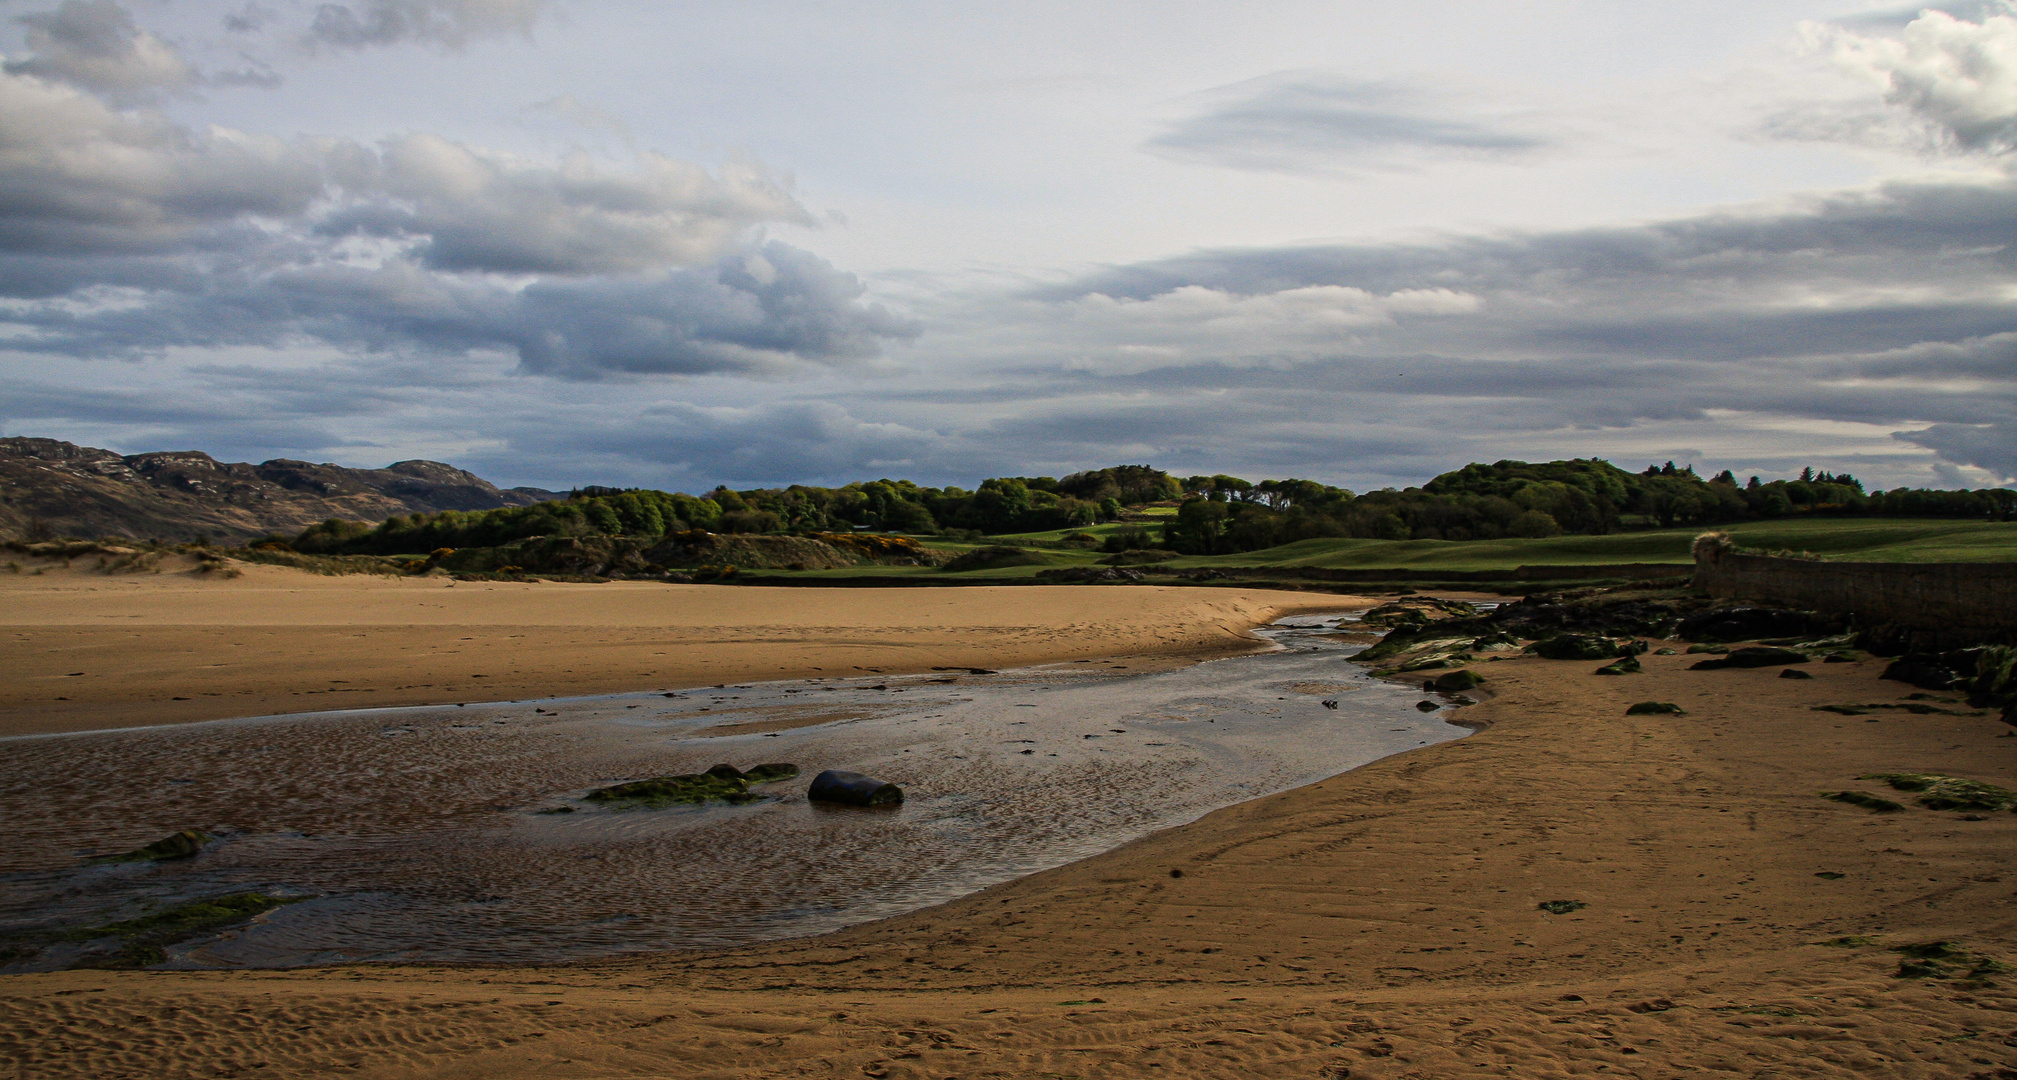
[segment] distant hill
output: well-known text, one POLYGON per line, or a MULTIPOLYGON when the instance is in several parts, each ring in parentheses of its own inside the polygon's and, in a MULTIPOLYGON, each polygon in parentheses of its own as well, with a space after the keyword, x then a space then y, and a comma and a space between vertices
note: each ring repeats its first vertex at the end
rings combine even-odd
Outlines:
POLYGON ((0 439, 0 535, 22 536, 37 528, 55 536, 124 537, 182 542, 203 535, 219 541, 241 541, 269 533, 296 534, 309 525, 331 518, 377 522, 394 515, 451 510, 482 510, 529 505, 563 496, 529 486, 504 490, 464 470, 429 460, 400 461, 381 469, 355 469, 281 458, 255 464, 221 462, 197 450, 126 455, 51 439, 18 437, 0 439))

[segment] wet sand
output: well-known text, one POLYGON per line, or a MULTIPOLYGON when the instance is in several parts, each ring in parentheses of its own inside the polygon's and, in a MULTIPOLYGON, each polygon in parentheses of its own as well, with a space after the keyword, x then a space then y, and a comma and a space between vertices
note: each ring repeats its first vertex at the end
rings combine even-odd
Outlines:
POLYGON ((1810 666, 1813 680, 1778 680, 1776 670, 1687 672, 1692 656, 1645 657, 1645 675, 1598 678, 1592 664, 1521 659, 1481 665, 1491 696, 1468 713, 1488 729, 1225 810, 1110 852, 924 911, 815 938, 718 953, 517 967, 370 967, 235 973, 72 972, 0 978, 0 1055, 21 1076, 410 1076, 1327 1077, 1594 1076, 1947 1077, 2003 1080, 2017 1064, 2017 994, 1985 960, 2017 965, 2017 880, 2008 875, 2017 815, 1866 811, 1816 797, 1870 771, 1935 771, 2011 785, 2017 742, 1994 716, 1832 715, 1812 704, 1901 700, 1912 688, 1876 679, 1882 662, 1810 666), (1900 947, 1939 941, 1963 955, 1924 978, 1900 978, 1900 947), (1625 717, 1631 701, 1674 700, 1691 715, 1625 717), (1559 916, 1536 910, 1549 899, 1587 905, 1559 916))
POLYGON ((748 680, 927 671, 937 667, 1015 667, 1095 657, 1204 658, 1256 648, 1246 629, 1285 613, 1341 606, 1335 596, 1265 590, 1059 587, 824 589, 668 585, 655 583, 472 583, 440 578, 327 577, 250 564, 239 578, 218 581, 173 565, 162 574, 102 575, 87 556, 68 569, 46 564, 0 578, 0 737, 362 707, 509 700, 696 686, 748 680))

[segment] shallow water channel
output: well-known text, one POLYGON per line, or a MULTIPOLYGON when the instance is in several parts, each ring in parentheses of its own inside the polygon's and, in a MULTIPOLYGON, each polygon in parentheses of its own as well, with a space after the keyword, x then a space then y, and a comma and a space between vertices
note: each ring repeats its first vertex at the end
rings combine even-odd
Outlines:
MULTIPOLYGON (((1107 849, 1231 804, 1311 782, 1400 751, 1465 735, 1448 710, 1419 712, 1420 691, 1375 681, 1346 659, 1364 645, 1339 639, 1350 616, 1297 616, 1257 630, 1281 649, 1144 675, 1104 660, 982 674, 876 675, 566 699, 326 713, 0 741, 0 806, 13 840, 0 855, 0 937, 95 925, 206 897, 252 891, 311 898, 269 912, 249 926, 168 948, 168 967, 284 966, 354 961, 548 961, 648 950, 710 948, 812 934, 927 906, 1107 849), (754 789, 769 797, 750 805, 614 810, 579 801, 589 789, 629 779, 702 770, 713 764, 797 763, 800 778, 754 789), (809 778, 826 767, 860 771, 903 785, 908 801, 896 808, 833 808, 804 799, 809 778), (188 827, 220 837, 193 860, 93 865, 88 857, 126 850, 188 827)), ((65 966, 79 946, 58 944, 4 971, 65 966)))

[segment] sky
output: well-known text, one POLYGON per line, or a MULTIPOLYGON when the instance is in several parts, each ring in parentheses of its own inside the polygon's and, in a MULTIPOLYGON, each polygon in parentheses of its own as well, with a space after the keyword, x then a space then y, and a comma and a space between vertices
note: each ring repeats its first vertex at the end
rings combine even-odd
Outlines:
POLYGON ((2003 487, 2017 478, 2017 6, 1997 0, 1920 7, 1798 0, 1628 2, 884 3, 640 0, 0 0, 0 430, 126 451, 201 449, 227 460, 302 458, 370 468, 413 457, 449 461, 506 486, 626 485, 685 490, 902 477, 933 485, 1147 462, 1176 472, 1315 479, 1360 490, 1415 484, 1471 461, 1601 456, 1629 469, 1667 460, 1771 478, 1811 466, 1890 486, 2003 487))

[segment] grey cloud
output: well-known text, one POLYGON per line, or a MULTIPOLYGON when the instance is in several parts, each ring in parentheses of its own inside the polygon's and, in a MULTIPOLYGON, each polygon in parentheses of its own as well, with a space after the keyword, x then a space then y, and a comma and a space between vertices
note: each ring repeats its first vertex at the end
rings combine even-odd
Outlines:
POLYGON ((394 239, 413 245, 420 260, 441 270, 522 273, 627 272, 707 261, 760 223, 811 221, 782 181, 753 163, 733 163, 717 172, 648 153, 628 169, 614 169, 579 156, 555 162, 523 159, 427 135, 405 135, 372 147, 344 140, 277 139, 230 132, 195 133, 155 112, 121 112, 71 88, 19 75, 0 75, 0 252, 59 256, 239 250, 260 236, 298 249, 313 233, 331 241, 351 234, 394 239), (251 219, 276 219, 293 230, 261 225, 246 232, 251 219))
POLYGON ((1922 430, 1896 433, 1896 437, 1903 441, 1933 449, 1950 462, 1986 469, 2006 485, 2017 480, 2017 419, 2005 419, 1997 422, 1984 424, 1936 424, 1922 430))
POLYGON ((353 50, 412 42, 458 50, 473 39, 512 33, 528 33, 546 6, 545 0, 370 0, 357 4, 324 3, 319 6, 303 42, 310 46, 353 50))
POLYGON ((1207 96, 1216 99, 1210 108, 1175 124, 1146 145, 1154 152, 1243 169, 1293 172, 1399 164, 1418 154, 1502 157, 1527 153, 1550 145, 1554 140, 1499 120, 1453 115, 1454 109, 1423 94, 1388 84, 1356 82, 1310 73, 1295 73, 1228 87, 1207 96))
POLYGON ((33 54, 29 59, 7 61, 5 71, 74 85, 123 101, 146 101, 160 91, 185 88, 197 82, 197 73, 173 47, 137 27, 129 12, 112 0, 66 0, 57 10, 23 15, 16 20, 26 26, 26 41, 33 54))
POLYGON ((164 94, 185 93, 201 86, 248 86, 272 89, 283 79, 271 71, 249 69, 204 73, 189 62, 176 47, 137 26, 129 11, 113 0, 66 0, 58 9, 19 16, 31 56, 0 65, 5 72, 78 87, 121 105, 148 104, 164 94))
POLYGON ((759 222, 814 223, 779 179, 748 163, 733 164, 713 176, 699 166, 648 153, 640 155, 633 169, 617 173, 580 154, 551 165, 489 154, 435 136, 413 135, 385 141, 376 154, 357 156, 347 182, 359 200, 318 224, 323 234, 425 238, 418 257, 437 269, 561 274, 627 272, 703 260, 759 222))
POLYGON ((374 268, 326 265, 267 273, 255 266, 207 276, 191 290, 150 292, 143 302, 81 307, 67 298, 17 308, 11 321, 35 332, 7 343, 18 351, 82 357, 143 357, 169 347, 281 346, 291 341, 318 341, 353 350, 443 357, 487 349, 511 351, 527 371, 585 380, 612 376, 774 372, 795 363, 836 364, 876 356, 886 341, 916 336, 917 324, 861 299, 864 289, 855 277, 806 252, 775 241, 731 253, 709 266, 651 276, 544 279, 519 288, 482 278, 432 273, 414 264, 397 262, 374 268))

